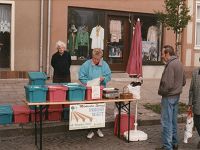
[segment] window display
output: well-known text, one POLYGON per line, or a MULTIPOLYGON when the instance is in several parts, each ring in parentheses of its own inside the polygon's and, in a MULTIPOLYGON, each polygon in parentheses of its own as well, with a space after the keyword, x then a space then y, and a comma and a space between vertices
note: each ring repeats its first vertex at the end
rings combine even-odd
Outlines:
POLYGON ((150 16, 148 15, 140 16, 139 15, 134 17, 135 19, 139 17, 142 23, 142 57, 143 65, 158 65, 162 64, 161 59, 161 41, 162 29, 161 25, 157 22, 157 20, 155 16, 150 16))
POLYGON ((72 57, 72 60, 84 61, 90 58, 91 54, 91 50, 95 48, 99 48, 104 49, 104 12, 102 11, 97 10, 80 8, 75 8, 71 7, 70 6, 68 16, 69 14, 68 21, 68 42, 67 40, 68 46, 68 50, 69 50, 72 57))
POLYGON ((161 49, 162 29, 158 23, 155 15, 151 14, 133 13, 135 12, 129 13, 123 12, 123 16, 132 16, 130 17, 123 17, 122 15, 120 20, 117 12, 106 10, 83 8, 69 7, 68 12, 68 39, 67 41, 68 45, 68 49, 72 57, 72 63, 78 64, 82 64, 87 59, 91 58, 91 53, 92 49, 96 48, 100 48, 104 50, 104 59, 108 61, 109 64, 116 63, 125 63, 124 60, 125 56, 128 55, 129 49, 130 49, 132 33, 134 34, 134 20, 137 20, 137 18, 140 18, 142 25, 142 51, 143 65, 148 65, 161 64, 161 49), (111 11, 114 17, 109 19, 111 11), (128 20, 128 23, 125 22, 128 20))

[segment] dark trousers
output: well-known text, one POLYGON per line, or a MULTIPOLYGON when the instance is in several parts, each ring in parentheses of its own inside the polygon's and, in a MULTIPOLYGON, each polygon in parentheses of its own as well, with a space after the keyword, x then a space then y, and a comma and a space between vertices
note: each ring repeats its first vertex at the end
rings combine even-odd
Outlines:
POLYGON ((194 113, 194 125, 196 128, 199 135, 200 137, 200 115, 195 115, 194 113))
POLYGON ((71 82, 71 78, 70 75, 61 76, 59 75, 54 75, 53 78, 53 83, 66 83, 71 82))

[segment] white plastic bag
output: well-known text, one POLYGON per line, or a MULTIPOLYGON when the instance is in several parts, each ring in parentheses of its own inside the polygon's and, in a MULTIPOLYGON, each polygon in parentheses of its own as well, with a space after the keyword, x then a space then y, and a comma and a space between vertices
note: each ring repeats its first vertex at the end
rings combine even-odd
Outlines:
POLYGON ((192 134, 194 123, 192 115, 192 112, 189 112, 187 117, 185 130, 184 135, 184 143, 188 143, 188 139, 192 137, 192 134))
POLYGON ((140 85, 136 86, 131 86, 133 85, 128 84, 128 86, 127 86, 129 90, 130 93, 132 93, 134 98, 139 99, 140 99, 140 90, 141 86, 140 85))

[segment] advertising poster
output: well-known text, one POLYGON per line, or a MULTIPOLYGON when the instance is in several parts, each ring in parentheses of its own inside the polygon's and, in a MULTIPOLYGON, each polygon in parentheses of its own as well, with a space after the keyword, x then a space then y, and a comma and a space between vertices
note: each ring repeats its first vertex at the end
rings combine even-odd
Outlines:
POLYGON ((158 61, 158 53, 157 46, 157 42, 143 41, 142 42, 142 57, 143 61, 158 61))
POLYGON ((96 104, 84 104, 74 105, 70 105, 70 109, 69 124, 69 130, 85 129, 92 128, 96 128, 105 127, 105 112, 106 104, 104 103, 100 103, 96 104))

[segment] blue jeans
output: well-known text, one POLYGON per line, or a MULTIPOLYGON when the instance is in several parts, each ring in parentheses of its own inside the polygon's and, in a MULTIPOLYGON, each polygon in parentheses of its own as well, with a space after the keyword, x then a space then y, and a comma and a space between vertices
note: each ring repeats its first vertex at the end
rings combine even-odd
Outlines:
POLYGON ((179 99, 180 95, 176 95, 174 96, 162 97, 161 104, 161 116, 162 134, 162 138, 163 146, 164 146, 166 150, 173 150, 173 145, 178 144, 177 126, 177 122, 178 106, 179 99))

